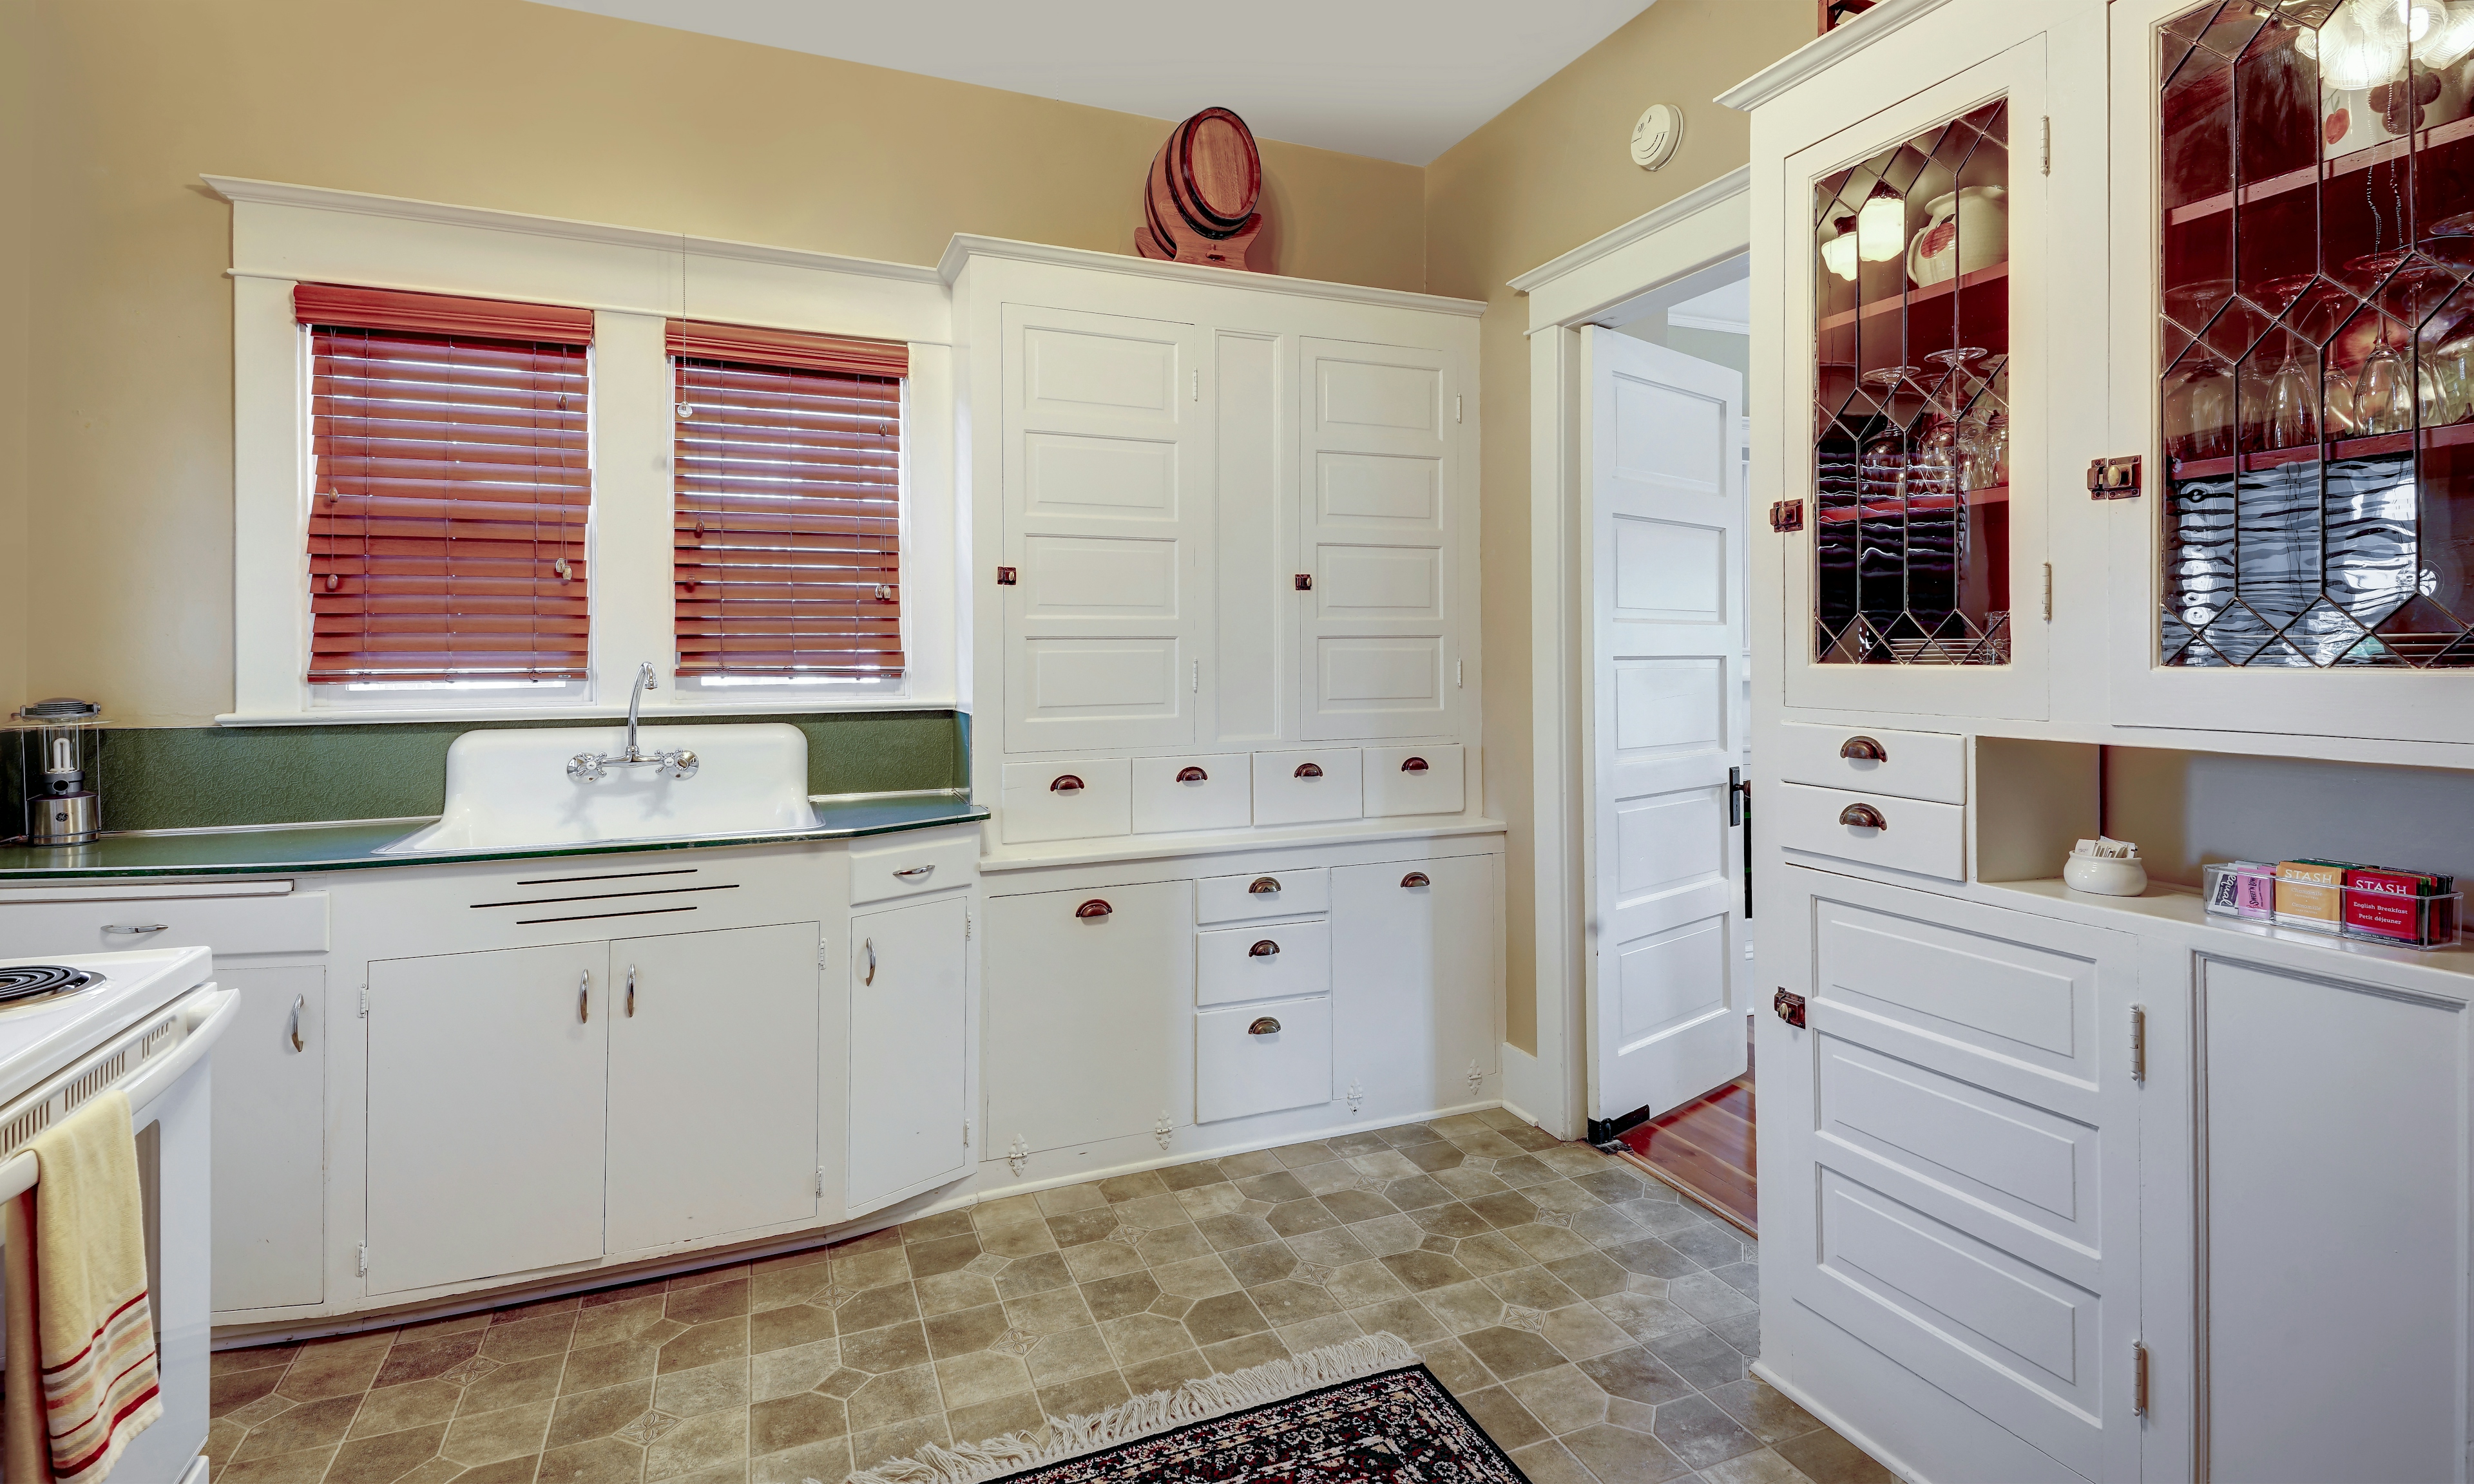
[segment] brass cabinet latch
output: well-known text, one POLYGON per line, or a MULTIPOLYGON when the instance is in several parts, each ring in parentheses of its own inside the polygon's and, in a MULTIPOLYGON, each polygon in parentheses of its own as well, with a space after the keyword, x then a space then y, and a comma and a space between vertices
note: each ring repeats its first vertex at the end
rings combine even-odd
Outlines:
POLYGON ((2092 460, 2088 470, 2087 485, 2092 498, 2101 500, 2138 498, 2143 491, 2143 460, 2139 455, 2092 460))
POLYGON ((1804 529, 1805 515, 1804 502, 1800 500, 1784 500, 1772 503, 1769 513, 1770 527, 1774 533, 1783 534, 1797 532, 1804 529))

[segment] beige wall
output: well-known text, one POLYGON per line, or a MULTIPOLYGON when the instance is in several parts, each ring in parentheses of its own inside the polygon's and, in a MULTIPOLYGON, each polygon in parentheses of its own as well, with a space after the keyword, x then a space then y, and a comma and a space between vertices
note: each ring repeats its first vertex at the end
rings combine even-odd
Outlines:
POLYGON ((1748 119, 1708 100, 1811 37, 1815 12, 1810 0, 1658 0, 1655 5, 1426 168, 1427 287, 1430 292, 1488 300, 1482 326, 1482 609, 1485 624, 1487 799, 1512 824, 1507 869, 1509 993, 1508 1038, 1534 1051, 1536 1015, 1530 642, 1529 413, 1526 302, 1506 286, 1509 279, 1747 161, 1748 119), (1643 108, 1660 101, 1677 103, 1686 114, 1683 143, 1662 170, 1643 173, 1628 158, 1629 132, 1643 108))
POLYGON ((28 275, 30 166, 29 66, 25 49, 10 42, 24 32, 34 0, 0 0, 0 203, 9 203, 0 212, 0 716, 26 700, 25 595, 21 583, 31 564, 27 551, 26 422, 28 377, 28 275))
MULTIPOLYGON (((0 64, 32 74, 21 86, 0 71, 0 108, 14 100, 34 118, 31 181, 12 179, 26 152, 10 147, 0 170, 0 450, 25 449, 25 478, 0 461, 0 549, 14 550, 22 489, 40 490, 45 551, 24 601, 1 583, 0 710, 29 692, 98 698, 124 723, 196 724, 230 707, 231 452, 228 207, 198 185, 201 172, 271 179, 918 263, 934 263, 951 234, 967 231, 1114 251, 1129 251, 1144 170, 1167 129, 1161 121, 505 0, 0 0, 0 64), (12 269, 11 231, 31 222, 30 256, 12 269), (7 436, 21 407, 28 436, 7 436), (23 327, 14 308, 36 287, 23 327)), ((1402 165, 1267 141, 1263 152, 1277 272, 1413 290, 1423 286, 1421 171, 1402 165)))

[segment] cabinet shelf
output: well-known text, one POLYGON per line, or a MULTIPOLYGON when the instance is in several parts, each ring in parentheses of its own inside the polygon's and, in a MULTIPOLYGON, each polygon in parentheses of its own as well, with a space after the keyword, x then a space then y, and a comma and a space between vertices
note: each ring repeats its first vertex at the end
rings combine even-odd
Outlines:
MULTIPOLYGON (((2337 440, 2323 444, 2311 444, 2203 460, 2175 460, 2170 465, 2171 476, 2177 479, 2216 478, 2234 471, 2238 462, 2243 472, 2257 472, 2292 463, 2402 455, 2413 450, 2417 434, 2410 431, 2337 440)), ((2424 448, 2440 448, 2474 443, 2474 420, 2421 430, 2419 435, 2424 448)))
MULTIPOLYGON (((2166 214, 2169 226, 2177 227, 2234 209, 2316 184, 2320 178, 2319 162, 2174 207, 2166 214)), ((2329 177, 2343 176, 2404 157, 2409 150, 2409 139, 2400 137, 2326 161, 2329 177)), ((2474 115, 2419 132, 2417 147, 2426 150, 2474 137, 2474 115)))
POLYGON ((1967 491, 1963 495, 1930 495, 1890 500, 1866 501, 1854 508, 1840 507, 1820 510, 1817 518, 1824 523, 1847 523, 1862 518, 1885 518, 1903 514, 1928 513, 1951 510, 1963 504, 1969 508, 2008 503, 2011 490, 2005 485, 1967 491))
POLYGON ((2410 969, 2435 970, 2474 980, 2474 944, 2433 948, 2406 948, 2207 913, 2203 897, 2196 889, 2153 881, 2139 898, 2114 898, 2074 891, 2057 877, 2036 880, 1980 881, 1979 886, 2081 908, 2100 918, 2126 918, 2168 922, 2252 939, 2264 939, 2368 962, 2352 973, 2377 973, 2371 964, 2410 969))
POLYGON ((1852 309, 1821 317, 1817 323, 1818 328, 1825 331, 1925 304, 1958 291, 2003 279, 2009 275, 2010 266, 2006 260, 1937 284, 1906 290, 1897 297, 1884 299, 1852 309))

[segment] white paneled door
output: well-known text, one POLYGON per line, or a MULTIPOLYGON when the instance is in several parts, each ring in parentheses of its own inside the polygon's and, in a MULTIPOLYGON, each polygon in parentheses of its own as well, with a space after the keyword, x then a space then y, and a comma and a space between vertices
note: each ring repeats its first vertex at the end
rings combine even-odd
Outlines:
POLYGON ((1589 656, 1590 828, 1589 1116, 1602 1120, 1668 1110, 1745 1072, 1746 1039, 1736 917, 1741 893, 1730 769, 1741 760, 1745 496, 1734 435, 1743 393, 1738 372, 1595 326, 1586 329, 1589 656))

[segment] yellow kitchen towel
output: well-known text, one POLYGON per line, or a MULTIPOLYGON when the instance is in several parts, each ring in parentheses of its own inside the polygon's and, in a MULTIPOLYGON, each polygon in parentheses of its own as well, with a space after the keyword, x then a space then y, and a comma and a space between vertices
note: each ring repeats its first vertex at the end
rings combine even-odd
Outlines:
MULTIPOLYGON (((130 1440, 161 1415, 137 1165, 128 1098, 116 1089, 94 1098, 59 1125, 36 1136, 27 1146, 38 1162, 38 1184, 19 1199, 20 1218, 8 1223, 12 1238, 32 1226, 32 1263, 23 1263, 13 1248, 7 1265, 9 1347, 13 1382, 17 1357, 30 1348, 40 1355, 43 1447, 52 1479, 86 1484, 106 1478, 130 1440), (22 1344, 25 1328, 32 1327, 33 1347, 22 1344)), ((19 1387, 12 1385, 6 1457, 13 1467, 34 1451, 16 1424, 25 1409, 19 1387)))

